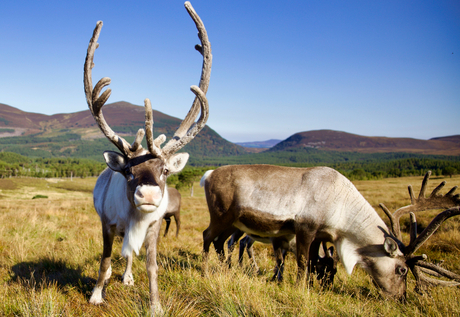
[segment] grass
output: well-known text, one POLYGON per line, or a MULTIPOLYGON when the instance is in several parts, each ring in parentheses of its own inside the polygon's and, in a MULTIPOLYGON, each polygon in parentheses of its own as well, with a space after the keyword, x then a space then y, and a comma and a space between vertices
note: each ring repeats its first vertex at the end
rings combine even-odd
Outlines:
MULTIPOLYGON (((121 282, 125 261, 121 256, 121 238, 115 240, 112 262, 113 274, 107 289, 106 304, 99 306, 89 305, 88 301, 97 276, 102 248, 100 221, 93 207, 90 189, 94 186, 95 178, 64 180, 49 180, 25 178, 0 180, 0 316, 144 316, 148 314, 148 289, 144 250, 133 262, 135 287, 126 287, 121 282), (31 199, 37 195, 47 195, 47 199, 31 199)), ((170 234, 159 241, 159 282, 161 302, 168 316, 438 316, 454 316, 460 314, 459 300, 460 288, 433 288, 428 295, 420 296, 413 291, 415 284, 413 277, 408 278, 408 303, 403 304, 382 298, 368 276, 359 268, 348 277, 340 264, 332 289, 324 289, 318 284, 295 283, 296 267, 294 258, 291 253, 286 260, 285 282, 279 283, 269 282, 274 265, 271 247, 256 243, 254 247, 261 271, 257 274, 251 270, 247 258, 243 269, 236 265, 237 255, 233 257, 235 263, 231 269, 220 264, 213 250, 210 256, 208 274, 202 272, 202 231, 210 224, 203 190, 196 185, 193 198, 187 191, 182 192, 181 233, 175 239, 175 225, 171 226, 170 234)), ((422 177, 355 182, 357 187, 386 221, 377 204, 383 201, 391 210, 409 204, 407 185, 411 183, 418 194, 422 177)), ((460 217, 448 220, 434 236, 419 250, 434 260, 445 260, 445 267, 460 273, 460 217)), ((428 212, 417 217, 421 225, 426 225, 435 213, 428 212)), ((443 193, 460 182, 460 177, 446 178, 447 185, 443 193)), ((432 177, 429 191, 443 180, 432 177)))

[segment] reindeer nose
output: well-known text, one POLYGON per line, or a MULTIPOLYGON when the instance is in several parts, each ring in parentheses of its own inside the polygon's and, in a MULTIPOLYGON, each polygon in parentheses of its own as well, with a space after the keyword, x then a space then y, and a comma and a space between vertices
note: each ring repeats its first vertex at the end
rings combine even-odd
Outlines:
POLYGON ((159 186, 145 185, 141 185, 136 188, 134 195, 134 200, 136 207, 147 206, 153 206, 158 207, 160 204, 163 196, 161 190, 159 186))

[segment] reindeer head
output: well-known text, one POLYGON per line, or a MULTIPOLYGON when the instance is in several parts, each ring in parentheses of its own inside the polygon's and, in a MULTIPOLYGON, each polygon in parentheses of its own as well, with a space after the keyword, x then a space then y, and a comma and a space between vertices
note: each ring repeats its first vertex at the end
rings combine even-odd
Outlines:
POLYGON ((420 256, 414 255, 415 251, 436 231, 443 222, 449 218, 460 214, 460 198, 459 194, 453 195, 458 186, 453 187, 449 192, 444 195, 438 195, 439 191, 447 184, 443 182, 434 189, 428 198, 425 197, 426 189, 431 173, 429 170, 424 177, 418 198, 415 198, 413 191, 412 186, 408 187, 411 201, 411 205, 406 206, 399 209, 392 214, 383 204, 379 204, 390 220, 390 225, 392 233, 398 242, 394 247, 399 249, 401 254, 399 258, 403 260, 408 269, 404 269, 407 273, 409 268, 416 279, 416 291, 421 292, 428 285, 432 285, 455 286, 460 285, 460 276, 441 267, 425 261, 428 257, 424 254, 420 256), (417 237, 417 225, 415 212, 433 209, 445 209, 449 208, 436 216, 421 234, 417 237), (399 221, 400 217, 410 212, 411 223, 410 228, 410 241, 407 246, 402 243, 402 238, 399 221), (448 281, 427 277, 425 273, 433 276, 446 278, 452 281, 448 281))
POLYGON ((404 300, 406 295, 406 281, 408 269, 404 255, 400 249, 397 241, 388 235, 382 245, 371 245, 360 249, 359 251, 362 255, 363 267, 371 276, 374 283, 377 287, 383 291, 386 296, 393 297, 400 300, 404 300))
POLYGON ((87 102, 93 116, 99 127, 106 137, 119 149, 121 153, 109 151, 104 152, 104 158, 109 168, 125 177, 127 184, 127 198, 136 209, 145 213, 155 212, 161 204, 167 192, 166 180, 169 175, 180 172, 187 162, 189 155, 185 153, 174 154, 192 140, 201 130, 205 126, 209 113, 209 109, 206 94, 209 84, 212 59, 211 48, 204 25, 189 2, 185 2, 185 7, 195 23, 201 43, 195 47, 203 56, 202 72, 199 86, 192 86, 191 89, 196 97, 189 112, 170 141, 162 149, 161 146, 166 140, 165 134, 153 139, 153 125, 152 108, 149 99, 145 99, 145 128, 138 131, 134 141, 131 145, 112 130, 106 122, 102 112, 102 108, 112 92, 108 87, 101 95, 102 89, 110 84, 111 80, 107 77, 102 78, 93 88, 91 75, 95 50, 99 46, 97 42, 102 26, 102 21, 98 21, 89 44, 84 67, 84 85, 87 102), (147 150, 140 143, 146 134, 147 150), (195 123, 197 116, 201 109, 200 119, 195 123))

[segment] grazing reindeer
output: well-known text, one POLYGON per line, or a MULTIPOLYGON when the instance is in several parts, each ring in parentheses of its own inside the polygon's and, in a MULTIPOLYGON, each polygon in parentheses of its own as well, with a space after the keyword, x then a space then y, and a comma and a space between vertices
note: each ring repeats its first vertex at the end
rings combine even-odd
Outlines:
MULTIPOLYGON (((239 240, 244 234, 244 232, 238 229, 233 233, 228 241, 228 250, 229 254, 226 262, 231 266, 231 257, 236 244, 240 240, 238 264, 242 266, 244 252, 245 248, 255 270, 259 270, 254 254, 253 247, 255 241, 267 244, 272 244, 276 259, 276 263, 272 280, 282 281, 283 279, 284 263, 287 252, 292 252, 295 256, 296 250, 295 236, 277 237, 263 237, 251 235, 246 235, 243 239, 239 240)), ((334 251, 334 247, 326 248, 326 242, 314 240, 310 249, 311 254, 322 245, 324 255, 322 258, 319 254, 316 256, 310 254, 310 259, 311 271, 317 275, 317 279, 321 281, 325 285, 332 285, 334 277, 336 273, 336 262, 333 257, 334 251)))
POLYGON ((145 98, 145 131, 140 128, 132 145, 115 133, 106 122, 101 110, 111 93, 109 88, 100 95, 102 89, 110 83, 110 79, 106 77, 100 80, 93 88, 91 74, 95 49, 99 46, 97 42, 102 26, 102 21, 98 22, 89 44, 84 69, 84 85, 87 102, 93 116, 102 132, 122 153, 106 151, 104 157, 108 167, 99 177, 94 188, 94 206, 101 219, 103 239, 103 250, 98 279, 90 300, 93 305, 103 303, 102 291, 111 274, 111 254, 114 235, 124 236, 122 254, 129 262, 123 277, 124 284, 133 284, 131 271, 133 250, 137 255, 144 242, 146 249, 147 269, 150 291, 150 304, 154 314, 161 312, 157 280, 158 269, 156 257, 156 249, 162 220, 167 210, 169 199, 166 180, 169 175, 180 172, 187 162, 189 155, 185 153, 174 154, 192 140, 205 125, 209 112, 206 94, 209 83, 212 59, 210 44, 203 23, 188 1, 185 6, 196 25, 201 44, 195 47, 203 56, 203 65, 199 86, 190 87, 196 97, 189 112, 170 141, 163 148, 159 147, 167 138, 163 135, 153 139, 153 129, 152 108, 149 100, 145 98), (142 148, 141 143, 145 133, 148 149, 142 148), (194 122, 201 110, 201 115, 198 121, 194 122))
MULTIPOLYGON (((316 251, 311 252, 311 244, 316 239, 333 243, 348 274, 351 274, 356 263, 363 267, 385 294, 404 300, 406 292, 406 276, 414 261, 410 252, 417 249, 411 244, 406 249, 387 227, 383 220, 349 180, 338 172, 328 167, 296 168, 266 165, 238 165, 221 167, 213 171, 206 172, 202 180, 205 185, 205 192, 210 215, 210 225, 203 233, 203 252, 205 262, 212 241, 220 257, 224 255, 223 244, 236 228, 249 234, 264 237, 281 237, 295 234, 296 242, 296 258, 298 266, 298 278, 302 277, 310 267, 310 258, 316 251)), ((444 196, 428 199, 431 204, 424 204, 422 208, 449 208, 460 204, 459 195, 452 196, 452 191, 444 196)), ((425 241, 421 238, 414 241, 418 243, 425 241)))
POLYGON ((176 237, 178 236, 180 228, 180 215, 181 199, 181 195, 178 190, 174 188, 168 187, 169 204, 168 205, 166 212, 164 216, 164 220, 166 221, 166 228, 164 233, 164 237, 166 237, 167 233, 168 233, 171 222, 171 217, 174 217, 176 224, 176 237))

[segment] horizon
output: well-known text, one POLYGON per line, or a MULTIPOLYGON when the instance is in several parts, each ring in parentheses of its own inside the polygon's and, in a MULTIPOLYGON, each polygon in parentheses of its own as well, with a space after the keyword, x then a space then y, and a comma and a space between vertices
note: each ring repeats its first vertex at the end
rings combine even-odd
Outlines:
MULTIPOLYGON (((233 2, 231 6, 226 2, 190 1, 206 26, 213 52, 213 67, 208 95, 211 112, 207 125, 232 143, 253 142, 274 139, 283 140, 296 133, 315 130, 335 130, 365 136, 404 137, 424 140, 460 134, 460 3, 456 1, 383 1, 319 2, 298 0, 287 3, 272 1, 233 2)), ((95 57, 93 83, 105 76, 112 78, 112 95, 107 103, 124 100, 137 106, 149 97, 155 110, 183 120, 191 105, 194 97, 188 88, 199 81, 202 58, 193 48, 199 42, 195 28, 181 1, 158 2, 84 1, 72 3, 57 1, 38 2, 27 0, 0 3, 0 38, 4 44, 0 56, 0 102, 24 111, 50 115, 88 110, 83 90, 83 65, 89 40, 98 19, 104 22, 95 57)))
MULTIPOLYGON (((397 138, 406 139, 412 137, 401 136, 391 137, 380 135, 363 135, 345 131, 329 129, 317 129, 315 130, 311 130, 299 131, 292 134, 283 139, 276 139, 256 140, 244 141, 240 142, 238 141, 234 142, 227 139, 226 140, 232 143, 240 145, 242 144, 259 143, 263 143, 271 141, 278 141, 278 143, 284 141, 292 136, 296 134, 309 132, 322 131, 330 131, 356 135, 364 137, 375 138, 397 138)), ((440 138, 444 138, 456 136, 460 136, 460 134, 453 134, 455 135, 436 136, 425 139, 417 138, 413 138, 411 139, 426 140, 430 140, 440 138)), ((49 116, 73 114, 79 112, 91 111, 88 109, 70 113, 58 113, 49 115, 35 112, 37 114, 49 116)), ((142 107, 144 106, 135 105, 125 101, 114 101, 116 102, 106 103, 106 106, 110 106, 111 104, 124 103, 128 103, 135 106, 142 107)), ((217 132, 221 137, 226 139, 221 135, 212 127, 206 124, 210 128, 217 132)), ((14 107, 12 107, 16 109, 25 112, 22 110, 14 107)), ((168 116, 170 115, 166 113, 162 113, 168 116)), ((13 106, 3 104, 10 107, 13 106)), ((30 111, 25 113, 31 113, 30 111)), ((179 119, 181 118, 173 117, 179 119)), ((152 110, 159 111, 154 109, 152 110)))

